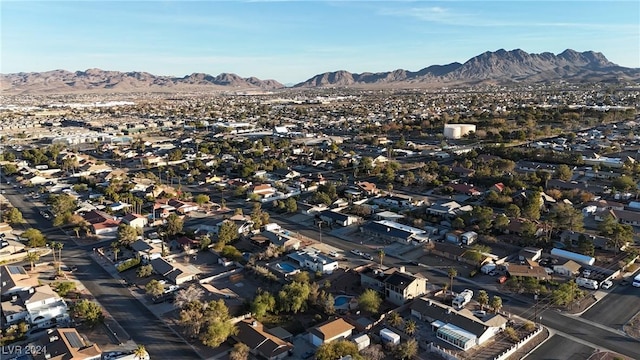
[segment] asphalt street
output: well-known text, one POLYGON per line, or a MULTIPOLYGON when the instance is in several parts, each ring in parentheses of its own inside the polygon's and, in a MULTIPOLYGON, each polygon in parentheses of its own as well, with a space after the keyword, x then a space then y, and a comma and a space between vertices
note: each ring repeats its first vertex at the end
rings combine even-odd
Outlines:
MULTIPOLYGON (((599 323, 612 328, 621 330, 626 323, 637 313, 640 311, 640 289, 634 287, 630 285, 626 286, 617 285, 609 291, 609 293, 581 316, 582 318, 599 323)), ((637 345, 640 347, 640 343, 637 345)))
POLYGON ((533 352, 529 354, 524 358, 527 360, 584 360, 589 358, 595 349, 562 336, 554 335, 545 342, 533 352))

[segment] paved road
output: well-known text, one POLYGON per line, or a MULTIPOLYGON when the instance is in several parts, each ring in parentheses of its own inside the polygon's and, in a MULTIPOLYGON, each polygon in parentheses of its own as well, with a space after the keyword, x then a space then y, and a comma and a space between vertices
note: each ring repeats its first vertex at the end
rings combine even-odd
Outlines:
POLYGON ((615 329, 622 329, 624 325, 636 314, 640 311, 640 289, 634 287, 630 285, 626 286, 617 286, 609 290, 609 294, 602 299, 582 315, 582 318, 602 324, 615 329))
POLYGON ((533 352, 529 354, 524 358, 527 360, 583 360, 587 359, 591 356, 595 349, 586 345, 574 341, 565 337, 558 335, 554 335, 545 342, 533 352))
POLYGON ((65 263, 71 266, 75 265, 79 268, 74 274, 93 295, 99 302, 131 337, 137 344, 144 344, 152 359, 201 359, 191 347, 176 336, 163 322, 158 319, 125 288, 120 281, 115 279, 87 255, 87 250, 78 248, 64 251, 65 263))

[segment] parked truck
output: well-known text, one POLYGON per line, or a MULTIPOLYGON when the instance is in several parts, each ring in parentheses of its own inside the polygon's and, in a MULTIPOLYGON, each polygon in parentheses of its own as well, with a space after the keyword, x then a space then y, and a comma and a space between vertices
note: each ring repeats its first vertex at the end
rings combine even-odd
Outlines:
POLYGON ((584 277, 578 277, 577 279, 576 277, 576 282, 579 286, 594 290, 596 290, 600 287, 597 281, 592 279, 582 278, 584 277))
POLYGON ((452 306, 459 309, 463 307, 470 302, 473 297, 473 291, 469 289, 466 289, 460 293, 453 299, 452 306))

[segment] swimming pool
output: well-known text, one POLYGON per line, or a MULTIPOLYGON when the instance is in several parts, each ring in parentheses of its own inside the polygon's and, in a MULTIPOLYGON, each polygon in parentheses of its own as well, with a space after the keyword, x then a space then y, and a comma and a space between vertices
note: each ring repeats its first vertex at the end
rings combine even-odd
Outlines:
POLYGON ((334 308, 337 309, 348 309, 350 301, 351 301, 352 297, 343 295, 339 295, 335 297, 334 302, 334 308))
POLYGON ((286 263, 279 263, 278 262, 277 267, 287 273, 289 273, 293 272, 297 270, 293 265, 286 263))

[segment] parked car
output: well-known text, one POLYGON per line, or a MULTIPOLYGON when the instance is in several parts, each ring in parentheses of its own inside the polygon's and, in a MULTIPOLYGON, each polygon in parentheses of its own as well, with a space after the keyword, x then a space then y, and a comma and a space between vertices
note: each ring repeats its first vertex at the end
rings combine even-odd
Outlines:
POLYGON ((583 269, 582 275, 583 277, 588 278, 591 274, 591 270, 587 269, 585 269, 584 271, 583 269))
POLYGON ((354 249, 350 251, 351 253, 355 255, 360 256, 362 255, 362 252, 356 249, 354 249))
POLYGON ((369 254, 365 253, 361 253, 361 256, 366 259, 369 260, 373 260, 373 257, 369 254))
POLYGON ((500 276, 497 281, 498 281, 499 284, 502 284, 506 282, 507 280, 507 276, 503 275, 504 276, 500 276))
POLYGON ((335 251, 331 251, 330 250, 329 255, 333 257, 337 257, 340 255, 335 251))
POLYGON ((605 289, 605 290, 609 289, 613 286, 613 282, 610 280, 606 280, 602 282, 600 286, 601 289, 605 289))

